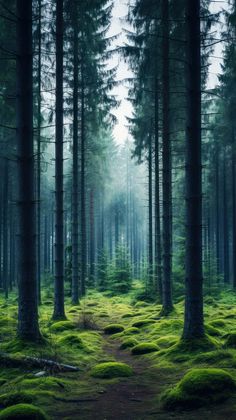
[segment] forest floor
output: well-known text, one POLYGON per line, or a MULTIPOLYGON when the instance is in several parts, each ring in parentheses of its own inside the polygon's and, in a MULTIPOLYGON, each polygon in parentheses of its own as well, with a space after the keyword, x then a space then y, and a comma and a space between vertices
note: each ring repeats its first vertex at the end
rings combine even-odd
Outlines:
POLYGON ((236 420, 236 391, 220 404, 204 405, 194 410, 165 410, 160 402, 160 397, 165 390, 176 385, 190 369, 219 368, 230 373, 236 381, 236 295, 231 292, 224 292, 218 298, 206 297, 205 322, 208 341, 198 348, 187 349, 179 346, 179 340, 183 326, 183 301, 176 302, 173 314, 166 318, 160 316, 160 305, 138 301, 131 292, 130 296, 110 296, 92 291, 78 306, 66 305, 67 321, 51 322, 52 299, 49 295, 44 297, 40 312, 40 322, 45 342, 34 346, 19 341, 15 335, 17 309, 15 296, 11 297, 8 302, 0 300, 0 320, 1 353, 7 353, 16 358, 28 355, 40 358, 45 358, 77 366, 80 370, 73 373, 42 369, 32 369, 27 365, 23 368, 12 366, 2 366, 0 377, 0 409, 20 402, 31 403, 43 409, 50 419, 107 420, 116 419, 133 420, 158 419, 162 420, 173 419, 193 420, 201 418, 205 420, 213 416, 215 420, 236 420), (93 369, 109 362, 120 362, 132 368, 132 374, 124 378, 112 374, 105 378, 93 376, 93 369), (132 349, 141 343, 144 354, 134 355, 132 349))

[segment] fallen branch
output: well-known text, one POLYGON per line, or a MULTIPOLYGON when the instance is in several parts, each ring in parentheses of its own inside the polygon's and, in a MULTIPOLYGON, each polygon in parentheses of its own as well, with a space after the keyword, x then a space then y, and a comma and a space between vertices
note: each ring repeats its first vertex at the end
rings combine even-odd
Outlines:
POLYGON ((35 357, 27 356, 18 357, 14 357, 5 353, 0 353, 0 364, 5 366, 18 367, 27 367, 45 369, 50 368, 57 371, 64 372, 74 372, 81 371, 79 367, 56 362, 52 360, 44 359, 35 357))

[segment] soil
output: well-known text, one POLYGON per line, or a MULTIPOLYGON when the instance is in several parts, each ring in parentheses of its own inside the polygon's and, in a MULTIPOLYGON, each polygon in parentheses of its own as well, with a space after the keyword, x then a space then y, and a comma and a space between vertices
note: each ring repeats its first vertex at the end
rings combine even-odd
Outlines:
POLYGON ((133 368, 134 374, 132 377, 120 379, 117 383, 107 384, 104 390, 94 397, 86 398, 76 403, 67 404, 67 409, 66 413, 60 412, 56 418, 66 419, 85 420, 147 420, 151 419, 160 420, 207 420, 213 418, 216 420, 236 420, 236 400, 232 400, 228 401, 224 404, 216 405, 212 407, 204 408, 193 411, 177 412, 166 412, 161 409, 158 398, 163 390, 173 383, 173 375, 176 380, 183 376, 183 373, 176 374, 172 372, 168 373, 165 371, 152 370, 150 363, 145 357, 136 356, 132 356, 129 350, 120 350, 118 341, 105 336, 106 342, 104 351, 110 360, 114 360, 126 363, 133 368))

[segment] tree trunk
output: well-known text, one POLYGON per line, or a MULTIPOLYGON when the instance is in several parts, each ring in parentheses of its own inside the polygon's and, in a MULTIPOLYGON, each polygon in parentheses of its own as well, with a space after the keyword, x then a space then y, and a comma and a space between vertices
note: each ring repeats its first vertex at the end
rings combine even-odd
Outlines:
POLYGON ((7 159, 5 159, 4 166, 4 174, 3 197, 3 286, 4 290, 5 298, 8 299, 9 273, 8 267, 9 265, 9 257, 8 259, 9 249, 8 245, 9 243, 9 219, 8 214, 9 210, 8 205, 8 199, 9 179, 9 175, 8 177, 9 171, 8 166, 9 164, 7 159))
POLYGON ((227 284, 229 283, 229 235, 228 216, 228 203, 227 198, 228 200, 227 193, 227 174, 226 155, 224 151, 223 173, 223 214, 224 236, 223 242, 224 250, 224 283, 227 284))
POLYGON ((153 290, 153 197, 152 176, 152 145, 151 136, 149 141, 148 160, 148 215, 149 213, 148 222, 148 288, 151 293, 153 290))
POLYGON ((78 146, 78 99, 79 79, 78 46, 78 39, 77 16, 77 6, 75 3, 74 12, 74 22, 73 20, 74 27, 73 29, 74 33, 74 48, 73 69, 74 73, 73 78, 74 85, 73 86, 73 158, 72 191, 72 303, 76 305, 79 301, 79 222, 79 208, 78 193, 79 187, 78 170, 79 163, 78 146))
POLYGON ((95 275, 95 229, 94 210, 94 193, 93 189, 91 189, 90 194, 90 273, 91 281, 92 285, 94 285, 95 275))
POLYGON ((162 300, 162 270, 161 263, 162 265, 161 244, 161 237, 160 214, 160 198, 159 175, 159 108, 158 85, 158 81, 156 76, 155 85, 155 288, 159 295, 162 300))
POLYGON ((220 217, 219 192, 219 147, 217 143, 215 153, 215 212, 216 232, 216 263, 217 281, 219 281, 220 269, 220 217))
POLYGON ((18 155, 19 171, 18 175, 19 183, 19 245, 18 249, 19 259, 18 279, 19 283, 18 314, 18 334, 21 339, 36 340, 40 337, 38 322, 37 293, 36 258, 36 234, 34 188, 34 161, 33 138, 33 65, 32 42, 32 0, 17 0, 17 40, 18 44, 17 65, 17 115, 18 155))
POLYGON ((187 0, 187 66, 186 70, 187 90, 187 115, 186 138, 186 288, 185 311, 183 338, 188 339, 198 338, 204 336, 203 313, 203 298, 202 287, 203 283, 202 266, 202 173, 201 150, 201 61, 200 38, 200 0, 187 0))
POLYGON ((55 230, 55 289, 54 308, 53 319, 65 319, 64 300, 64 226, 63 179, 63 22, 63 0, 56 0, 56 128, 55 151, 55 230))
POLYGON ((41 66, 41 20, 42 4, 41 0, 38 0, 38 9, 39 7, 38 22, 38 71, 37 80, 38 84, 37 101, 38 101, 37 106, 38 107, 37 112, 37 271, 38 293, 38 303, 41 304, 41 66))
POLYGON ((81 71, 81 295, 85 296, 86 291, 86 287, 85 282, 86 282, 87 250, 86 225, 86 212, 85 189, 85 95, 84 72, 84 64, 82 58, 81 71))
POLYGON ((162 80, 163 112, 163 281, 162 286, 163 294, 162 298, 163 302, 163 313, 167 314, 171 312, 173 308, 171 278, 172 274, 171 261, 171 246, 172 242, 171 235, 172 203, 171 190, 172 186, 171 175, 171 147, 169 129, 170 131, 169 110, 170 105, 169 90, 170 90, 169 85, 169 0, 162 0, 162 23, 163 27, 162 36, 163 39, 162 44, 162 57, 163 61, 162 72, 162 80))
POLYGON ((236 289, 236 183, 235 176, 236 178, 235 163, 235 136, 234 127, 232 130, 232 237, 233 257, 233 288, 236 289))

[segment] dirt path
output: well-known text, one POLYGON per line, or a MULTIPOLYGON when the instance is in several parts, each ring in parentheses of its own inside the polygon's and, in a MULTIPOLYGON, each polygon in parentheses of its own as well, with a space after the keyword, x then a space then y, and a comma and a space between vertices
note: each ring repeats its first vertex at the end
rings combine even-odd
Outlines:
POLYGON ((157 382, 155 383, 148 378, 146 374, 148 369, 150 369, 149 365, 150 364, 141 358, 132 357, 129 351, 119 350, 119 343, 108 338, 104 350, 109 355, 117 361, 126 363, 133 368, 134 376, 120 381, 116 384, 110 385, 107 390, 92 407, 91 418, 95 418, 99 420, 122 419, 132 420, 135 419, 146 419, 151 406, 151 402, 158 394, 158 389, 157 382))
POLYGON ((74 406, 70 405, 66 416, 57 418, 81 420, 146 420, 150 419, 161 420, 200 420, 198 419, 207 420, 213 416, 215 420, 235 420, 236 415, 231 403, 197 410, 193 412, 179 412, 167 413, 160 409, 158 402, 158 397, 163 388, 171 384, 173 380, 173 373, 168 375, 165 371, 152 370, 149 361, 141 357, 135 357, 131 355, 129 350, 120 350, 118 341, 105 336, 105 340, 104 353, 111 359, 129 364, 133 368, 134 374, 132 377, 122 379, 118 382, 114 384, 107 384, 104 391, 97 395, 90 401, 85 401, 74 406))

